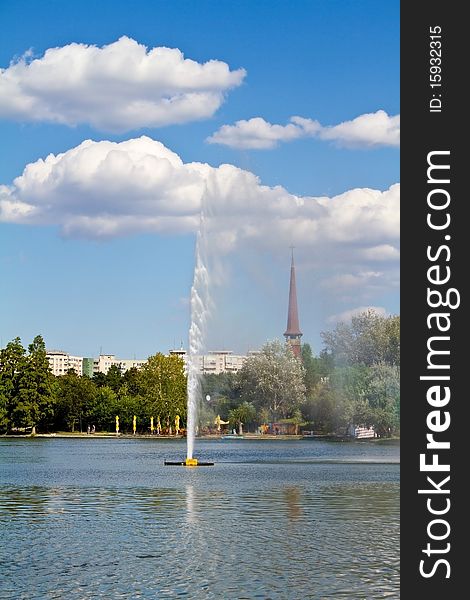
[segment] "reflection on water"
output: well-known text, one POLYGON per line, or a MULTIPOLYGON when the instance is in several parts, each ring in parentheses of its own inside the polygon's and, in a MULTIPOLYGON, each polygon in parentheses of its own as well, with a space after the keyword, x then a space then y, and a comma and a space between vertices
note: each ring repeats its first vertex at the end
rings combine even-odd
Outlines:
POLYGON ((369 462, 355 445, 327 447, 308 445, 284 446, 284 453, 277 442, 265 442, 262 449, 234 442, 237 447, 206 445, 207 456, 224 453, 225 461, 210 469, 163 468, 163 458, 176 450, 174 445, 145 443, 120 444, 107 441, 79 444, 75 441, 47 440, 41 448, 42 461, 37 461, 36 446, 26 441, 0 445, 2 468, 0 479, 0 528, 3 536, 0 551, 0 598, 5 599, 171 598, 212 599, 340 599, 399 598, 398 469, 396 447, 368 447, 369 462), (316 452, 329 456, 329 464, 310 460, 316 452), (259 452, 261 462, 253 464, 253 455, 259 452), (283 462, 274 462, 277 454, 283 462))
POLYGON ((197 522, 196 515, 194 509, 194 489, 193 485, 186 485, 186 519, 188 524, 193 524, 197 522))
POLYGON ((296 487, 286 487, 284 490, 284 497, 287 508, 288 519, 294 521, 298 519, 302 516, 301 495, 301 490, 296 487))

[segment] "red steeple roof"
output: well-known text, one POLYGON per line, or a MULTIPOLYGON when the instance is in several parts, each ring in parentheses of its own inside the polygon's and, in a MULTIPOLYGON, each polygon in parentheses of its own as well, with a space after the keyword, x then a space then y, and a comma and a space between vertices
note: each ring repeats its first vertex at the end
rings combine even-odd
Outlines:
POLYGON ((295 267, 294 262, 293 248, 292 253, 290 279, 289 300, 288 311, 287 328, 284 334, 286 336, 301 336, 298 313, 295 267))

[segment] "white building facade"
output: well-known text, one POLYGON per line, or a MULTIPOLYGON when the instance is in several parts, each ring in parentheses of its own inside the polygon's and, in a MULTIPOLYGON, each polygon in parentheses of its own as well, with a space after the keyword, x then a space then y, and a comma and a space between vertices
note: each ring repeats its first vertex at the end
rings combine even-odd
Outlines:
POLYGON ((94 359, 93 370, 94 373, 100 373, 107 374, 111 366, 117 366, 123 374, 133 367, 139 369, 148 361, 143 359, 122 359, 118 358, 114 355, 101 355, 96 359, 94 359))
MULTIPOLYGON (((118 367, 122 375, 132 368, 141 369, 143 365, 147 363, 147 359, 122 359, 110 354, 101 354, 96 358, 86 358, 75 356, 60 350, 48 350, 46 354, 52 373, 56 376, 64 375, 72 368, 80 377, 84 374, 91 376, 96 373, 107 374, 112 366, 118 367)), ((248 357, 256 352, 250 352, 246 355, 239 355, 227 350, 211 351, 198 357, 199 365, 199 374, 206 374, 237 373, 243 366, 248 357)), ((188 356, 185 349, 169 350, 169 355, 176 355, 183 359, 186 371, 188 356)))
MULTIPOLYGON (((202 355, 198 357, 199 365, 199 373, 206 375, 210 374, 233 373, 237 373, 242 368, 244 363, 248 357, 256 352, 249 352, 248 355, 239 355, 235 354, 231 351, 225 350, 219 351, 210 351, 206 354, 202 355)), ((179 356, 183 359, 186 369, 188 358, 186 350, 182 349, 170 350, 169 354, 179 356)))
POLYGON ((49 367, 52 373, 56 376, 60 376, 66 374, 70 369, 74 370, 77 375, 82 376, 83 372, 83 357, 74 356, 60 350, 46 350, 46 356, 49 363, 49 367))

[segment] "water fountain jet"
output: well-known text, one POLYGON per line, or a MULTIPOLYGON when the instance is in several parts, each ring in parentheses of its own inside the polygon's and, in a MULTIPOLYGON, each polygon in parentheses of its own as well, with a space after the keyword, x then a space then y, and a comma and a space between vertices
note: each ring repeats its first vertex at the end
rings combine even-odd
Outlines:
POLYGON ((205 332, 209 309, 210 300, 209 291, 209 279, 207 267, 207 244, 204 212, 201 212, 200 225, 196 241, 196 256, 193 281, 190 300, 191 312, 191 323, 189 333, 189 347, 187 368, 188 372, 187 395, 187 455, 186 460, 177 462, 165 461, 165 465, 194 467, 199 466, 210 466, 215 463, 201 462, 193 456, 197 422, 197 399, 200 391, 199 356, 203 353, 205 332))

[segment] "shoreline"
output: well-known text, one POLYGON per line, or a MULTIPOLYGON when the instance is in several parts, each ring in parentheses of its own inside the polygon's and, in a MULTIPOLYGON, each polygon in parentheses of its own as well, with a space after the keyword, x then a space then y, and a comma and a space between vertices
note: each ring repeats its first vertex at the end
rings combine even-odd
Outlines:
MULTIPOLYGON (((133 439, 158 440, 183 440, 187 437, 182 435, 150 434, 114 433, 104 432, 89 434, 85 432, 56 432, 54 433, 38 433, 34 435, 28 434, 1 434, 0 439, 4 438, 9 439, 34 439, 38 438, 67 439, 133 439)), ((400 437, 380 438, 356 438, 324 434, 303 436, 305 435, 269 434, 262 434, 246 433, 241 436, 226 438, 222 435, 216 434, 198 435, 196 439, 205 440, 215 440, 236 439, 237 441, 250 440, 270 440, 287 441, 308 440, 325 441, 348 442, 369 442, 376 443, 388 441, 400 442, 400 437)))

